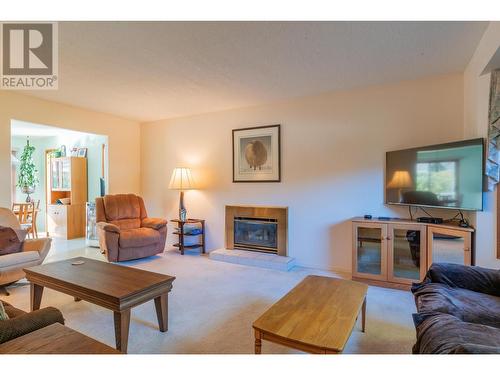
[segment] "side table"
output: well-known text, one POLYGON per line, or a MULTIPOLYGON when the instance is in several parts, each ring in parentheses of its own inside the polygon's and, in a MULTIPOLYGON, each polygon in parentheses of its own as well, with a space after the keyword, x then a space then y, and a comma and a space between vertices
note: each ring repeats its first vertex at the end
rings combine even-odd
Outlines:
POLYGON ((177 227, 175 232, 172 233, 179 236, 179 242, 173 245, 180 250, 183 256, 186 249, 194 249, 201 248, 201 251, 204 255, 205 251, 205 220, 199 219, 187 219, 186 221, 182 221, 178 219, 173 219, 170 221, 177 223, 177 227), (185 224, 200 224, 201 228, 201 233, 194 234, 184 233, 184 228, 185 224), (190 236, 197 236, 201 239, 198 244, 184 245, 185 238, 190 236))

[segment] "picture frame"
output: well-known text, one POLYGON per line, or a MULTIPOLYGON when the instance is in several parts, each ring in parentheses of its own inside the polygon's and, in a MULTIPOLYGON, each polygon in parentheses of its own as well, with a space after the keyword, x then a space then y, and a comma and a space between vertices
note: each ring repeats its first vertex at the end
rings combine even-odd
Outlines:
POLYGON ((78 148, 75 147, 71 149, 70 154, 71 157, 78 157, 78 148))
POLYGON ((83 158, 87 157, 87 148, 78 148, 78 151, 77 156, 79 157, 83 157, 83 158))
POLYGON ((232 130, 232 154, 233 183, 248 182, 281 182, 281 124, 235 129, 232 130))

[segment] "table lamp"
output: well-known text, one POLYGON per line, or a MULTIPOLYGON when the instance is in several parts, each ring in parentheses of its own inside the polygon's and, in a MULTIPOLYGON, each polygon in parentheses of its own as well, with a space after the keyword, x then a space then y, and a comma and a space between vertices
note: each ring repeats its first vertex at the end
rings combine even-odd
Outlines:
POLYGON ((171 180, 170 179, 169 189, 180 190, 179 213, 179 220, 186 221, 187 217, 187 213, 184 204, 184 190, 194 189, 194 182, 189 168, 175 168, 172 173, 171 180))
POLYGON ((400 203, 404 203, 403 202, 402 190, 408 188, 413 188, 413 183, 411 177, 408 171, 404 170, 395 171, 391 180, 387 185, 387 188, 391 188, 398 189, 399 201, 400 203))

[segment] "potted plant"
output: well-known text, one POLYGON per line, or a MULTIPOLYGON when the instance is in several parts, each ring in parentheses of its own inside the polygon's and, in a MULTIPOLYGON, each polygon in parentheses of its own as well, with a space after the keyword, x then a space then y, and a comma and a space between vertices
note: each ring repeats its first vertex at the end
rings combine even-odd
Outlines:
POLYGON ((28 139, 26 144, 20 157, 19 173, 17 183, 17 187, 21 188, 22 192, 27 195, 26 203, 31 201, 30 194, 34 193, 35 189, 39 182, 37 174, 38 172, 35 165, 33 158, 33 154, 35 150, 35 147, 30 145, 28 139))

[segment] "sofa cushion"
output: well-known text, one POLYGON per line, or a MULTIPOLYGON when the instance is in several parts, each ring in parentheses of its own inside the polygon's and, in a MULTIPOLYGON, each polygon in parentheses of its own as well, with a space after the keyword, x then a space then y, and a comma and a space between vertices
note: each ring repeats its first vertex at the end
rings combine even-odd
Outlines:
POLYGON ((484 354, 493 353, 500 354, 500 329, 485 325, 464 322, 452 315, 438 313, 425 318, 417 327, 417 342, 413 348, 413 353, 430 354, 453 354, 480 353, 484 354))
POLYGON ((22 245, 28 231, 20 229, 15 229, 8 227, 0 226, 0 255, 3 255, 15 253, 22 251, 22 245))
POLYGON ((135 247, 140 247, 152 245, 159 243, 160 239, 160 233, 154 229, 148 228, 139 228, 135 229, 122 230, 120 234, 119 243, 120 247, 126 248, 135 247))
POLYGON ((109 223, 115 225, 121 230, 136 229, 141 227, 141 220, 138 218, 134 219, 125 219, 109 221, 109 223))
POLYGON ((105 215, 108 222, 112 222, 125 219, 140 219, 141 215, 141 209, 139 199, 136 195, 132 194, 119 194, 117 195, 106 195, 103 199, 104 206, 105 210, 105 215))
POLYGON ((13 268, 17 268, 20 266, 29 266, 33 263, 39 262, 40 258, 38 251, 25 251, 22 252, 4 255, 0 256, 0 271, 6 271, 13 268))
POLYGON ((490 269, 474 266, 467 266, 458 264, 446 263, 433 263, 427 272, 425 277, 422 283, 413 284, 412 291, 416 291, 423 285, 430 283, 437 283, 444 284, 450 287, 466 289, 481 293, 493 295, 500 297, 500 270, 490 269))
POLYGON ((447 285, 436 283, 430 283, 421 287, 418 291, 414 292, 416 299, 418 313, 427 314, 438 312, 452 315, 465 322, 481 324, 490 326, 500 328, 500 297, 459 288, 453 288, 447 285))

